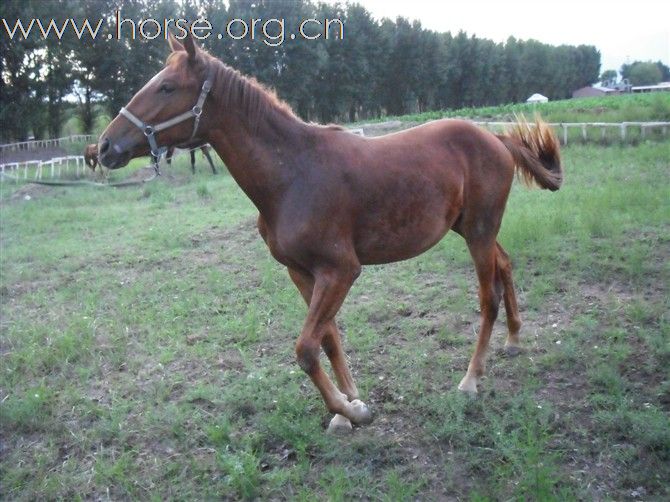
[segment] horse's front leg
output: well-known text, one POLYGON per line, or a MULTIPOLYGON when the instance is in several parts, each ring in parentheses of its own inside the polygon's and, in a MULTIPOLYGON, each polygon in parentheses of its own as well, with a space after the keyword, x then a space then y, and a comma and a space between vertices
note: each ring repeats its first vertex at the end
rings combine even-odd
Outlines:
POLYGON ((209 152, 209 148, 208 148, 204 146, 202 148, 202 152, 209 162, 213 174, 217 174, 217 171, 214 164, 209 152))
MULTIPOLYGON (((338 389, 345 394, 350 402, 358 400, 359 393, 346 361, 341 342, 341 338, 334 319, 326 326, 321 345, 331 363, 337 382, 338 389)), ((291 278, 303 297, 308 306, 310 305, 315 281, 311 275, 289 267, 288 271, 291 278)), ((352 427, 351 421, 342 415, 336 414, 331 421, 328 428, 329 432, 351 431, 352 427)))
MULTIPOLYGON (((372 416, 367 406, 356 398, 358 393, 344 360, 339 360, 338 356, 342 356, 340 343, 334 345, 333 336, 338 334, 333 332, 335 316, 360 270, 360 266, 352 267, 321 269, 315 273, 307 318, 301 334, 296 345, 296 352, 298 363, 320 391, 329 411, 342 416, 356 424, 365 424, 371 422, 372 416), (334 356, 333 365, 338 381, 345 392, 341 392, 333 383, 320 365, 319 356, 322 343, 327 347, 327 356, 334 356), (342 370, 346 367, 346 375, 342 370), (349 397, 355 398, 350 402, 349 397)), ((292 276, 307 301, 308 283, 301 286, 298 275, 293 271, 292 276)))

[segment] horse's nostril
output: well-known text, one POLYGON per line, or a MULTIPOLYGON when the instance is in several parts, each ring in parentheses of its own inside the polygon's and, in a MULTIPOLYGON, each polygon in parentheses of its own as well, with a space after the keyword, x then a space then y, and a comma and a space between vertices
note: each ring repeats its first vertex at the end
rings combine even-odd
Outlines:
POLYGON ((103 154, 107 151, 108 151, 110 146, 110 142, 109 139, 105 138, 100 144, 99 149, 99 154, 103 154))

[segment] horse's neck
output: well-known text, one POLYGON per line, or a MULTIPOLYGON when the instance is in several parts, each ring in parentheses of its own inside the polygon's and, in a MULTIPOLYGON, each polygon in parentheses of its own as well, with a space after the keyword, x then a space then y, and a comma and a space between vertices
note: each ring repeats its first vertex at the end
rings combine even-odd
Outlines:
POLYGON ((281 112, 269 111, 255 131, 241 117, 237 119, 230 113, 210 130, 208 140, 222 159, 233 177, 267 220, 271 220, 273 211, 294 177, 295 163, 290 159, 295 159, 304 147, 306 140, 305 135, 310 127, 297 119, 281 112))

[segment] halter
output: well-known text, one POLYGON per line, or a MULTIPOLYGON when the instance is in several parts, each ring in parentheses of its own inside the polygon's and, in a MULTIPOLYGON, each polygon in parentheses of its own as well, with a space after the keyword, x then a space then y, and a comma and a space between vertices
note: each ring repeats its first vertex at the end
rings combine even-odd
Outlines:
POLYGON ((160 175, 159 164, 159 159, 169 150, 168 146, 159 147, 156 140, 156 134, 163 130, 167 129, 184 121, 195 117, 193 131, 188 141, 191 141, 195 136, 202 113, 205 100, 212 87, 213 67, 211 64, 208 72, 207 77, 203 83, 197 102, 192 108, 170 119, 153 126, 146 123, 137 117, 124 107, 121 108, 119 114, 122 115, 143 132, 149 144, 153 161, 153 167, 157 174, 160 175))

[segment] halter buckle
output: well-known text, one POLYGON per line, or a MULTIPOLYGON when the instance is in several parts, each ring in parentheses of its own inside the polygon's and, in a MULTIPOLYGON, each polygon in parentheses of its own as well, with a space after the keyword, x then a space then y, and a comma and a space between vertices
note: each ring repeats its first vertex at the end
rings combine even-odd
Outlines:
POLYGON ((192 109, 191 111, 195 117, 199 117, 202 113, 202 111, 203 111, 201 107, 197 105, 195 105, 192 109))
POLYGON ((145 125, 144 129, 143 130, 144 135, 147 137, 153 136, 155 133, 154 127, 150 125, 145 125))

